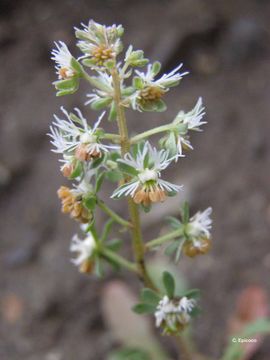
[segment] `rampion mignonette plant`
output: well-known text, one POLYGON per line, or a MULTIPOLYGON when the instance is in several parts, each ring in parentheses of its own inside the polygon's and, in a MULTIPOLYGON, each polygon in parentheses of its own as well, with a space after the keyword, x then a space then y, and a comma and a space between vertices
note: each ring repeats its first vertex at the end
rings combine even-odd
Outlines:
POLYGON ((95 121, 86 119, 77 107, 71 113, 61 107, 61 115, 55 115, 50 131, 51 142, 54 147, 53 151, 61 155, 61 171, 63 176, 71 180, 71 187, 61 186, 57 193, 62 203, 62 212, 79 222, 83 237, 74 234, 69 248, 74 254, 72 261, 81 272, 102 274, 104 262, 132 271, 145 283, 141 295, 141 302, 133 309, 139 313, 154 313, 156 327, 161 328, 164 334, 177 335, 188 325, 197 311, 196 291, 179 294, 175 294, 175 280, 169 272, 163 272, 164 292, 158 289, 149 276, 145 262, 145 254, 165 244, 165 252, 178 261, 181 253, 191 258, 208 252, 211 244, 211 207, 190 217, 187 203, 182 205, 180 218, 169 218, 171 231, 162 236, 147 242, 143 240, 140 222, 140 211, 150 212, 153 203, 162 203, 182 190, 182 186, 165 180, 164 175, 169 166, 177 167, 186 150, 192 149, 190 135, 192 131, 200 131, 203 124, 204 108, 200 97, 192 110, 188 112, 180 111, 171 122, 130 137, 125 112, 127 108, 134 110, 139 116, 141 112, 161 112, 167 109, 164 99, 166 93, 180 82, 187 72, 181 72, 182 64, 167 74, 160 75, 161 66, 159 62, 149 63, 142 50, 135 50, 130 45, 120 61, 118 57, 124 51, 121 39, 124 31, 122 25, 106 27, 91 20, 88 24, 74 30, 78 47, 83 54, 77 58, 72 55, 65 43, 59 41, 52 52, 52 58, 55 62, 58 80, 54 82, 57 92, 57 97, 75 93, 81 81, 86 80, 93 89, 87 96, 86 104, 90 105, 93 110, 102 111, 95 121), (112 223, 128 229, 131 233, 134 256, 134 263, 119 254, 119 244, 109 238, 112 223), (117 183, 111 197, 116 200, 124 198, 128 201, 129 216, 125 219, 109 207, 99 195, 104 179, 117 183), (98 207, 106 213, 109 219, 100 233, 95 227, 95 209, 98 207), (115 121, 118 126, 118 133, 106 133, 106 121, 115 121), (162 134, 157 147, 150 143, 151 135, 162 134))

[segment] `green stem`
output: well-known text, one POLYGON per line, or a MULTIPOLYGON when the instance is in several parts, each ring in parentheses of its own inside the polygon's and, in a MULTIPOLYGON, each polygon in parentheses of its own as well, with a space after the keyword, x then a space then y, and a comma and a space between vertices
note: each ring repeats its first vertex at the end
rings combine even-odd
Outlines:
MULTIPOLYGON (((144 246, 141 231, 140 219, 139 214, 138 207, 130 197, 128 203, 129 207, 129 211, 132 224, 132 236, 133 248, 138 271, 141 278, 144 282, 146 286, 153 288, 154 286, 148 274, 145 266, 144 253, 144 246)), ((123 157, 129 150, 130 146, 130 142, 128 132, 127 125, 124 108, 121 103, 122 102, 121 95, 121 87, 120 80, 117 68, 115 67, 111 73, 113 81, 114 89, 114 98, 117 114, 117 120, 120 137, 121 151, 123 157)), ((126 182, 129 179, 125 179, 126 182)))
POLYGON ((108 215, 116 222, 125 227, 130 227, 133 225, 128 221, 126 220, 121 217, 106 205, 102 200, 98 199, 97 202, 98 206, 108 215))
POLYGON ((154 135, 158 133, 165 132, 171 130, 175 127, 173 124, 167 124, 149 130, 135 136, 130 139, 130 143, 133 144, 138 142, 139 141, 149 137, 150 136, 154 135))
POLYGON ((123 267, 133 272, 138 273, 138 270, 136 264, 129 261, 124 258, 123 257, 108 249, 103 248, 99 250, 101 251, 100 252, 103 257, 114 262, 123 267))
POLYGON ((106 134, 103 134, 100 138, 108 140, 111 140, 117 143, 121 142, 120 141, 120 135, 118 134, 104 133, 106 134))
POLYGON ((146 249, 150 249, 159 246, 168 241, 176 238, 182 235, 183 235, 183 229, 177 229, 177 230, 170 232, 162 236, 156 238, 150 241, 145 244, 146 249))

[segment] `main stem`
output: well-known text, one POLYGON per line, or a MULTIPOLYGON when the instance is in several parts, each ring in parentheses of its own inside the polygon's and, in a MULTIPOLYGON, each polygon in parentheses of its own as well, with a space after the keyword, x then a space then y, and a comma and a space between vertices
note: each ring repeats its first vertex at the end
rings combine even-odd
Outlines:
MULTIPOLYGON (((138 208, 137 206, 129 196, 128 201, 128 205, 130 217, 132 225, 131 231, 132 235, 132 240, 135 259, 137 265, 139 276, 148 287, 152 288, 154 287, 146 269, 144 257, 144 247, 141 230, 140 218, 138 208)), ((120 80, 117 68, 115 67, 111 72, 114 88, 114 99, 116 108, 117 116, 117 120, 120 137, 121 153, 123 157, 129 150, 130 148, 130 142, 125 114, 124 108, 121 104, 121 87, 120 80)))

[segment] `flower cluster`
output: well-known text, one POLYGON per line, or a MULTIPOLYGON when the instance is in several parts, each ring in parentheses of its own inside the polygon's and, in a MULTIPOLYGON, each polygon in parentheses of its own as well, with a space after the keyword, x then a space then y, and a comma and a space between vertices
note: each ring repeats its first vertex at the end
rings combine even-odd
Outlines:
POLYGON ((121 25, 117 26, 115 25, 108 27, 101 25, 97 23, 92 20, 91 19, 87 25, 82 24, 82 29, 76 28, 75 35, 79 40, 77 45, 84 54, 81 58, 86 60, 84 61, 84 65, 92 67, 97 67, 104 66, 107 61, 115 59, 117 55, 121 52, 122 48, 122 44, 120 38, 123 33, 123 28, 121 25))
POLYGON ((75 265, 79 267, 80 271, 80 272, 87 273, 92 272, 93 267, 94 263, 93 259, 95 250, 96 248, 96 242, 92 234, 90 232, 89 235, 85 238, 83 240, 79 238, 77 234, 73 236, 70 247, 70 252, 75 252, 76 256, 76 258, 72 259, 72 261, 75 265))
POLYGON ((143 111, 163 111, 167 108, 162 100, 164 95, 169 89, 171 87, 178 85, 180 81, 187 72, 179 73, 178 71, 183 66, 181 64, 169 73, 163 75, 159 78, 155 80, 155 76, 159 73, 161 68, 160 63, 156 62, 156 63, 148 65, 146 73, 137 71, 135 71, 137 76, 133 80, 136 91, 131 95, 130 99, 132 108, 136 110, 143 111))
POLYGON ((193 257, 200 254, 204 254, 208 252, 210 248, 211 244, 211 237, 210 230, 212 226, 212 221, 210 217, 213 208, 208 208, 202 212, 198 212, 191 218, 190 218, 189 222, 186 226, 185 233, 186 239, 183 248, 184 253, 188 256, 193 257))
POLYGON ((161 178, 161 172, 167 168, 172 160, 169 157, 169 152, 165 150, 158 151, 157 149, 151 146, 149 142, 146 142, 141 150, 139 147, 134 157, 129 153, 126 154, 123 159, 118 160, 120 168, 129 175, 131 176, 131 180, 123 185, 116 189, 112 196, 114 198, 118 198, 124 196, 131 196, 136 204, 142 204, 147 207, 154 202, 163 202, 169 194, 173 194, 181 189, 181 186, 176 185, 162 179, 161 178))
POLYGON ((179 299, 169 299, 168 296, 164 296, 160 301, 155 312, 156 324, 157 327, 162 327, 165 334, 174 334, 179 332, 183 330, 186 325, 188 325, 191 319, 191 315, 190 314, 194 308, 196 304, 195 299, 188 299, 187 297, 183 297, 179 299))
POLYGON ((171 218, 172 232, 153 240, 144 243, 141 234, 139 215, 140 210, 150 211, 153 204, 162 202, 182 190, 182 186, 164 179, 164 172, 182 158, 184 149, 192 149, 190 135, 192 131, 200 131, 204 121, 205 110, 200 97, 194 108, 188 112, 180 111, 171 122, 129 137, 128 124, 125 117, 126 108, 140 112, 161 112, 166 110, 165 95, 171 88, 176 86, 187 73, 181 64, 168 73, 160 74, 162 65, 158 62, 149 63, 142 50, 134 50, 131 44, 119 60, 123 47, 121 39, 124 30, 121 25, 105 26, 90 20, 87 24, 75 29, 77 47, 82 53, 77 56, 73 55, 65 43, 61 41, 55 43, 51 58, 55 63, 57 80, 53 83, 57 91, 57 96, 71 95, 77 91, 81 82, 86 81, 92 88, 87 93, 86 105, 97 111, 102 111, 95 121, 88 121, 77 107, 71 113, 62 108, 62 116, 54 115, 49 135, 54 152, 61 156, 61 173, 72 182, 71 186, 62 185, 57 192, 62 204, 62 212, 79 222, 84 233, 84 239, 75 234, 71 242, 70 251, 76 255, 71 259, 81 272, 88 273, 94 272, 100 277, 104 272, 103 264, 109 264, 116 268, 123 267, 137 274, 148 287, 142 290, 141 301, 133 310, 142 313, 152 313, 156 320, 156 326, 162 328, 165 334, 177 334, 189 324, 197 306, 197 302, 191 293, 177 293, 174 278, 169 272, 163 272, 163 287, 157 288, 147 271, 145 260, 145 252, 163 244, 169 242, 170 253, 178 260, 181 252, 190 257, 205 253, 209 250, 211 242, 211 207, 190 217, 187 205, 183 208, 181 220, 171 218), (129 199, 129 216, 125 218, 118 214, 101 199, 101 190, 103 183, 108 180, 116 184, 111 194, 111 199, 119 199, 125 197, 129 199), (110 239, 111 227, 116 224, 121 227, 119 235, 125 227, 132 232, 132 237, 135 262, 129 261, 119 253, 120 243, 119 239, 110 239), (100 231, 95 217, 97 207, 109 218, 100 231), (113 121, 117 122, 117 132, 110 133, 106 131, 105 120, 112 122, 110 128, 114 127, 113 121), (157 145, 150 144, 150 136, 161 134, 157 145))

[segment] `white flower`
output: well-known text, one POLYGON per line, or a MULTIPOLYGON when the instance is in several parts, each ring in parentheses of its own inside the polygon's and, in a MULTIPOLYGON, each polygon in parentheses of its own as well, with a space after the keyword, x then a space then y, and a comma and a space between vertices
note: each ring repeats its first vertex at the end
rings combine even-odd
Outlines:
POLYGON ((80 39, 77 44, 80 49, 85 55, 81 56, 80 59, 90 57, 93 61, 93 67, 98 66, 103 66, 107 60, 115 58, 117 54, 121 51, 122 45, 120 39, 121 34, 122 36, 122 27, 120 24, 119 26, 113 25, 109 27, 102 25, 90 20, 88 25, 82 24, 82 29, 75 28, 76 36, 80 39))
MULTIPOLYGON (((150 64, 149 63, 146 73, 137 70, 135 71, 139 78, 141 82, 140 88, 136 91, 130 96, 130 102, 133 109, 141 111, 149 109, 150 111, 152 106, 157 106, 156 110, 160 111, 158 106, 160 105, 161 99, 165 93, 169 90, 169 88, 178 84, 178 83, 187 72, 181 73, 177 71, 182 67, 182 63, 168 74, 163 74, 159 79, 155 79, 157 72, 154 68, 154 65, 150 64)), ((163 104, 161 107, 165 109, 163 104)))
POLYGON ((123 196, 131 196, 136 203, 141 203, 146 206, 150 205, 151 202, 164 201, 168 193, 172 192, 176 192, 180 190, 182 186, 175 185, 160 178, 162 170, 166 169, 172 160, 169 157, 169 152, 164 150, 159 151, 155 148, 151 146, 149 142, 145 142, 143 149, 139 149, 137 154, 134 158, 129 152, 124 157, 124 159, 120 159, 117 161, 125 165, 125 164, 130 168, 133 175, 132 180, 119 188, 113 193, 112 197, 117 198, 123 196))
POLYGON ((186 113, 184 111, 180 111, 177 115, 173 122, 174 125, 176 125, 176 130, 174 131, 176 138, 176 155, 175 160, 177 161, 179 157, 183 156, 183 148, 193 149, 193 148, 189 140, 188 130, 201 131, 200 126, 208 123, 202 120, 205 114, 205 109, 202 103, 202 98, 199 98, 194 108, 190 111, 186 113))
POLYGON ((155 314, 156 322, 156 326, 158 327, 162 326, 166 332, 170 332, 170 331, 174 332, 178 330, 183 326, 189 323, 190 319, 190 314, 196 304, 195 300, 184 297, 179 300, 169 300, 168 296, 164 296, 160 301, 157 307, 155 314))
POLYGON ((51 59, 55 61, 56 63, 56 68, 59 79, 68 79, 74 76, 75 72, 71 65, 71 61, 73 57, 65 43, 61 41, 59 41, 59 43, 55 42, 56 47, 57 48, 52 50, 52 55, 51 59))
POLYGON ((155 76, 153 72, 153 68, 151 64, 149 64, 147 68, 146 74, 137 70, 135 71, 138 76, 143 80, 145 85, 152 86, 157 86, 163 88, 164 90, 181 80, 184 76, 188 74, 188 72, 184 72, 182 73, 178 72, 183 65, 182 63, 173 70, 167 74, 163 74, 159 79, 154 80, 155 76))
POLYGON ((197 102, 194 108, 190 111, 186 113, 184 111, 180 111, 173 122, 175 124, 183 124, 187 125, 188 130, 194 130, 201 131, 200 126, 206 124, 207 122, 202 120, 205 114, 205 108, 202 103, 202 98, 200 97, 197 102))
POLYGON ((211 220, 210 215, 212 212, 212 208, 210 207, 208 208, 202 212, 198 212, 190 219, 187 230, 189 236, 192 238, 198 239, 206 237, 206 238, 210 238, 210 231, 212 227, 212 218, 211 220))
POLYGON ((74 155, 77 159, 82 161, 89 160, 96 157, 100 157, 104 152, 108 152, 108 149, 115 149, 119 147, 100 144, 99 137, 97 130, 105 113, 104 111, 92 128, 88 125, 87 121, 83 116, 79 109, 75 108, 76 114, 70 114, 62 107, 61 109, 65 116, 66 120, 58 117, 54 115, 55 120, 50 128, 51 132, 48 134, 52 139, 51 143, 56 147, 52 151, 56 153, 65 153, 69 155, 74 155))
POLYGON ((71 260, 73 264, 80 267, 81 266, 91 257, 96 246, 95 240, 92 234, 90 234, 84 239, 80 239, 77 234, 73 236, 70 247, 70 251, 76 253, 76 257, 71 260))

